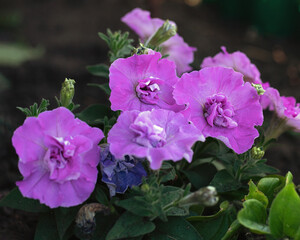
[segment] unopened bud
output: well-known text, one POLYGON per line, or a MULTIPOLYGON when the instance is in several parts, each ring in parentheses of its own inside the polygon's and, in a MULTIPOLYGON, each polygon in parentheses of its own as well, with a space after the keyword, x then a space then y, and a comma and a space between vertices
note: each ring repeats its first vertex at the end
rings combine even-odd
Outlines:
POLYGON ((257 159, 258 160, 262 158, 264 156, 265 152, 261 147, 253 147, 251 150, 251 155, 253 159, 257 159))
POLYGON ((141 190, 144 192, 148 192, 150 189, 150 188, 148 184, 144 184, 141 186, 141 190))
POLYGON ((162 26, 158 29, 154 35, 153 34, 147 42, 146 45, 147 46, 159 47, 162 43, 166 41, 175 35, 176 35, 177 28, 175 24, 176 23, 171 22, 168 20, 166 20, 162 26))
POLYGON ((132 54, 132 55, 136 54, 137 55, 147 54, 148 55, 154 55, 155 53, 155 51, 151 49, 146 47, 141 43, 140 42, 140 46, 136 48, 133 49, 132 54))
POLYGON ((252 83, 252 85, 256 90, 258 94, 258 95, 262 95, 266 92, 265 91, 262 86, 261 84, 256 84, 252 83))
POLYGON ((188 206, 197 205, 199 204, 205 206, 212 206, 216 204, 218 202, 219 198, 218 198, 216 189, 212 186, 207 186, 209 187, 204 187, 195 192, 188 195, 179 201, 178 205, 181 206, 188 206))
POLYGON ((60 94, 60 102, 62 106, 67 107, 71 104, 74 96, 75 90, 74 86, 75 82, 75 80, 66 78, 62 85, 61 91, 60 94))

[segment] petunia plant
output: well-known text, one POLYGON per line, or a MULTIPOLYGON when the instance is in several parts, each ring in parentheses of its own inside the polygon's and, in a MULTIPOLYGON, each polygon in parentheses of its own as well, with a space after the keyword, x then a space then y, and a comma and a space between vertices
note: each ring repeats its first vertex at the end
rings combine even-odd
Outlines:
POLYGON ((35 103, 28 108, 18 107, 26 116, 24 123, 14 131, 12 142, 19 160, 18 165, 21 176, 14 189, 0 201, 0 206, 7 207, 38 213, 38 220, 34 239, 56 240, 77 239, 171 239, 216 240, 243 239, 247 236, 253 239, 300 239, 300 198, 290 172, 285 177, 278 174, 278 170, 266 164, 265 151, 285 131, 300 131, 300 106, 293 97, 285 97, 261 79, 259 70, 244 53, 237 51, 229 54, 224 46, 221 53, 204 59, 200 69, 193 70, 189 64, 193 62, 195 48, 190 46, 179 36, 175 22, 150 17, 150 12, 135 8, 121 19, 139 36, 140 42, 134 43, 127 33, 107 31, 98 35, 109 45, 108 65, 101 63, 87 67, 88 72, 99 78, 99 83, 90 83, 108 96, 110 106, 96 103, 80 111, 73 99, 75 92, 75 80, 67 79, 63 82, 56 109, 49 109, 49 101, 44 99, 39 106, 35 103), (273 111, 274 116, 270 124, 266 123, 263 110, 273 111))

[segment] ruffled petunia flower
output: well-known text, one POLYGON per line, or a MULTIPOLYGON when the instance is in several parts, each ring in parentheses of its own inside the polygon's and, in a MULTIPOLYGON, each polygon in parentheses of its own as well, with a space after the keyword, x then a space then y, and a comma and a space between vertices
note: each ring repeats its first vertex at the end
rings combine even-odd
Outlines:
POLYGON ((131 155, 140 158, 147 158, 152 169, 159 169, 163 160, 169 160, 178 161, 184 158, 190 163, 192 160, 193 152, 191 148, 194 143, 199 140, 204 142, 204 137, 193 124, 189 124, 182 114, 171 111, 160 109, 154 109, 151 111, 146 111, 142 112, 136 111, 127 111, 122 113, 119 117, 116 123, 110 131, 108 135, 108 141, 110 144, 110 152, 117 158, 123 159, 125 155, 131 155))
POLYGON ((90 195, 94 189, 98 174, 97 167, 100 157, 100 147, 97 145, 104 136, 100 129, 90 127, 84 122, 74 117, 73 113, 64 107, 61 107, 54 110, 41 113, 38 117, 28 117, 23 124, 14 133, 12 140, 13 145, 19 157, 19 169, 24 178, 20 181, 16 183, 24 197, 36 199, 52 208, 60 207, 68 207, 77 205, 85 201, 90 195))
POLYGON ((136 110, 143 111, 158 108, 167 109, 175 111, 179 111, 183 109, 183 106, 177 105, 172 95, 174 88, 173 86, 179 81, 175 71, 175 64, 167 59, 161 59, 161 54, 157 52, 153 54, 145 55, 136 55, 126 58, 121 58, 113 62, 110 68, 109 81, 109 85, 111 90, 110 101, 112 110, 136 110))
MULTIPOLYGON (((180 75, 185 72, 189 71, 192 69, 189 65, 194 61, 194 53, 197 48, 191 47, 186 43, 185 43, 182 37, 177 34, 172 37, 161 45, 162 49, 162 55, 169 55, 167 58, 175 62, 177 69, 177 73, 180 75)), ((164 21, 158 18, 151 18, 150 12, 137 8, 135 8, 130 12, 125 15, 121 20, 126 24, 134 31, 138 34, 138 35, 143 43, 148 39, 163 25, 164 21)))
MULTIPOLYGON (((291 129, 297 132, 300 132, 300 103, 297 103, 295 98, 294 97, 290 97, 280 96, 280 94, 278 90, 274 88, 270 87, 266 91, 264 95, 269 98, 269 99, 271 103, 269 109, 270 110, 274 110, 279 119, 283 120, 281 126, 276 126, 276 131, 280 131, 281 130, 280 134, 278 133, 274 138, 278 137, 281 133, 289 129, 291 129)), ((275 131, 274 129, 271 131, 275 131)))
POLYGON ((239 51, 234 52, 229 54, 224 46, 220 48, 224 51, 219 53, 213 57, 206 57, 203 61, 201 65, 201 68, 218 66, 231 68, 237 72, 238 72, 242 73, 244 77, 244 81, 256 84, 262 84, 261 78, 260 77, 260 73, 256 66, 250 62, 249 58, 243 53, 239 51))
POLYGON ((120 159, 115 158, 109 151, 109 145, 107 144, 101 147, 104 149, 101 152, 101 158, 100 163, 102 175, 102 181, 107 184, 110 192, 110 196, 114 196, 117 193, 123 193, 129 188, 140 185, 142 181, 142 178, 147 176, 147 173, 144 168, 142 164, 141 160, 138 159, 132 156, 127 155, 120 159))
POLYGON ((213 137, 222 141, 230 148, 239 154, 244 152, 251 148, 255 138, 260 135, 254 127, 263 123, 263 117, 262 108, 259 102, 259 97, 256 90, 252 87, 250 83, 244 83, 242 74, 236 72, 229 68, 217 67, 208 67, 198 71, 184 74, 175 86, 174 97, 178 104, 186 104, 186 109, 182 112, 189 121, 193 122, 198 129, 203 133, 205 137, 213 137))

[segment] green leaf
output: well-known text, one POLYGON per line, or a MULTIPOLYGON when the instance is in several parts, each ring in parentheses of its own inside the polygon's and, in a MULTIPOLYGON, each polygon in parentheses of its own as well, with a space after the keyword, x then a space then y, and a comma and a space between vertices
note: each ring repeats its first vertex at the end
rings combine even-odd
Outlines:
POLYGON ((176 175, 175 169, 174 168, 171 164, 167 162, 163 162, 163 163, 160 169, 159 174, 159 178, 161 183, 170 181, 175 179, 176 175))
POLYGON ((300 198, 295 189, 295 185, 291 182, 291 179, 287 180, 288 184, 281 190, 273 201, 270 209, 269 218, 269 223, 272 234, 277 238, 281 238, 285 236, 291 237, 295 236, 299 227, 300 221, 300 198))
POLYGON ((5 197, 0 201, 0 206, 4 207, 8 207, 12 208, 26 211, 31 212, 46 212, 50 210, 46 205, 40 204, 41 203, 37 200, 31 199, 24 197, 23 196, 17 187, 16 187, 5 197))
POLYGON ((33 116, 36 117, 42 112, 46 111, 48 106, 50 105, 49 100, 47 100, 43 98, 41 101, 39 108, 36 102, 28 108, 17 107, 17 109, 18 109, 24 113, 27 117, 33 116))
POLYGON ((169 217, 168 221, 169 222, 165 223, 160 220, 158 220, 154 223, 156 223, 156 227, 155 231, 148 236, 149 239, 154 240, 188 240, 186 239, 193 240, 200 240, 204 239, 201 236, 191 224, 183 218, 181 217, 169 217))
POLYGON ((106 105, 95 104, 88 107, 81 112, 75 115, 83 121, 91 125, 103 124, 104 122, 104 118, 107 117, 111 117, 113 114, 109 107, 105 106, 106 105))
POLYGON ((114 224, 117 220, 117 216, 115 215, 111 215, 105 216, 102 214, 98 213, 95 218, 96 220, 96 228, 92 234, 91 238, 90 238, 86 236, 80 239, 84 240, 88 240, 86 239, 93 240, 105 240, 108 233, 113 226, 114 224))
POLYGON ((91 86, 97 87, 104 91, 107 95, 110 95, 111 93, 110 86, 109 88, 109 83, 100 84, 94 83, 90 83, 86 85, 91 86))
POLYGON ((248 168, 244 171, 243 170, 242 176, 242 180, 247 180, 254 177, 263 177, 267 174, 275 174, 279 172, 279 170, 266 164, 262 162, 256 164, 255 165, 248 168))
POLYGON ((110 203, 108 199, 106 194, 105 193, 102 189, 100 185, 98 184, 97 183, 94 193, 95 197, 99 203, 103 204, 104 205, 109 206, 110 203))
POLYGON ((218 172, 217 173, 214 177, 212 181, 211 180, 210 185, 215 187, 217 191, 217 192, 222 193, 231 191, 239 189, 242 186, 240 182, 238 181, 232 176, 231 176, 225 169, 218 172))
POLYGON ((142 217, 135 215, 129 212, 124 212, 120 217, 112 228, 109 232, 106 238, 106 240, 112 240, 139 236, 144 235, 151 232, 155 229, 155 224, 147 220, 142 217))
POLYGON ((34 239, 35 240, 56 240, 60 239, 59 236, 59 232, 58 234, 55 218, 55 216, 53 212, 47 212, 49 213, 45 213, 40 216, 39 221, 37 225, 35 234, 34 239))
POLYGON ((80 207, 76 206, 76 207, 65 208, 61 207, 57 208, 54 210, 55 214, 55 218, 57 226, 58 233, 59 235, 59 239, 61 239, 62 240, 66 232, 72 223, 75 219, 80 207))
POLYGON ((215 214, 210 216, 198 216, 190 217, 187 219, 197 230, 203 237, 204 240, 211 240, 220 239, 224 236, 231 224, 234 220, 236 218, 236 214, 233 206, 229 205, 229 203, 227 202, 222 202, 220 206, 220 210, 215 214))
POLYGON ((196 189, 200 189, 200 188, 208 185, 213 178, 217 171, 214 165, 210 163, 204 163, 199 165, 198 165, 193 168, 189 168, 186 170, 182 171, 187 178, 188 178, 191 183, 196 189))
MULTIPOLYGON (((271 204, 277 193, 281 190, 281 185, 285 183, 279 178, 275 177, 267 177, 260 179, 260 180, 257 185, 258 189, 259 190, 264 193, 267 197, 269 201, 269 205, 271 204)), ((282 186, 283 187, 284 185, 282 186)))
POLYGON ((269 202, 267 197, 265 196, 263 192, 259 191, 256 185, 254 184, 252 180, 250 180, 249 185, 249 194, 245 196, 245 200, 254 199, 255 199, 261 202, 266 209, 267 207, 269 202))
POLYGON ((98 64, 96 65, 91 65, 86 67, 89 73, 93 74, 91 75, 107 78, 109 78, 109 67, 107 65, 103 64, 98 64))
POLYGON ((151 202, 149 202, 143 197, 138 196, 131 198, 122 200, 115 203, 116 205, 121 207, 139 216, 141 216, 150 217, 154 215, 152 208, 151 202))
POLYGON ((268 225, 266 224, 267 216, 267 212, 265 206, 259 201, 255 199, 249 199, 242 204, 244 208, 240 210, 237 216, 238 221, 245 227, 249 229, 255 233, 262 234, 270 234, 270 230, 268 225))

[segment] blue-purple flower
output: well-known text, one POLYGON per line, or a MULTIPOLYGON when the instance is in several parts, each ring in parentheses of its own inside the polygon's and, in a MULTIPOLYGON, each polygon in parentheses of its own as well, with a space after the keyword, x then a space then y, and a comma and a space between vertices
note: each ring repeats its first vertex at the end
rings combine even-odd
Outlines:
POLYGON ((111 154, 108 144, 104 144, 102 148, 100 163, 102 174, 102 181, 107 184, 110 192, 110 196, 114 196, 117 193, 123 193, 129 188, 140 185, 142 181, 142 178, 148 176, 141 162, 141 160, 136 158, 132 156, 127 155, 120 159, 115 158, 115 156, 111 154))

